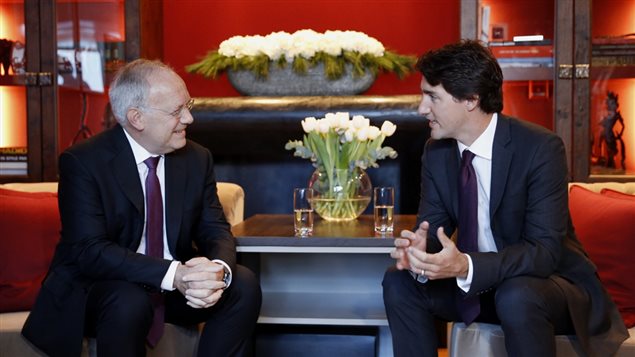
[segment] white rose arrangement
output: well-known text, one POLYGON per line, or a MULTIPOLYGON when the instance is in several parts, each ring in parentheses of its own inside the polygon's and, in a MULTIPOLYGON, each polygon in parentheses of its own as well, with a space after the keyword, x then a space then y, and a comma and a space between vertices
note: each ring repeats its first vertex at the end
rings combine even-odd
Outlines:
POLYGON ((353 31, 328 31, 321 33, 310 30, 300 30, 292 34, 285 32, 275 32, 265 36, 234 36, 222 42, 217 50, 210 51, 201 61, 187 66, 186 71, 208 77, 215 78, 221 73, 229 69, 236 70, 248 70, 263 78, 268 76, 270 66, 275 65, 283 68, 290 64, 296 73, 306 73, 307 69, 320 63, 324 64, 326 77, 330 79, 339 79, 345 72, 347 63, 352 66, 353 76, 362 77, 367 70, 376 75, 380 71, 393 72, 401 78, 412 71, 416 57, 399 55, 385 49, 380 41, 361 32, 353 31))

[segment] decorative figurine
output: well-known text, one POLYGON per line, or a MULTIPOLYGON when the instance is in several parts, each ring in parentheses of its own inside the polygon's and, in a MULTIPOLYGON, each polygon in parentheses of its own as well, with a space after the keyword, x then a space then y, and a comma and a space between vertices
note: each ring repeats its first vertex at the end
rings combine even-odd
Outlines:
POLYGON ((0 61, 3 71, 3 75, 9 75, 9 70, 11 63, 11 59, 13 46, 14 42, 10 40, 6 39, 0 39, 0 61))
POLYGON ((26 73, 26 53, 25 44, 19 41, 15 41, 11 53, 11 66, 14 74, 19 75, 17 74, 22 74, 26 73))
POLYGON ((625 145, 622 137, 625 127, 623 118, 619 110, 618 95, 612 91, 608 91, 606 101, 606 107, 608 112, 607 116, 600 120, 599 125, 601 125, 602 129, 599 140, 599 145, 601 152, 603 142, 606 146, 606 158, 602 157, 600 163, 604 164, 609 168, 615 168, 615 156, 619 151, 621 154, 621 165, 622 169, 626 170, 625 163, 626 156, 625 149, 625 145), (619 131, 614 131, 617 122, 619 122, 620 126, 619 131))

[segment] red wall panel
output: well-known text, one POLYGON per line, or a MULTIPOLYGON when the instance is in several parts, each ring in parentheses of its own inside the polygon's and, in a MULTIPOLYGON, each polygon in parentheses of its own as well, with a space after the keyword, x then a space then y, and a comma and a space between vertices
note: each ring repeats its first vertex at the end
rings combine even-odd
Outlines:
MULTIPOLYGON (((164 0, 164 61, 174 67, 184 78, 192 96, 198 97, 239 95, 230 85, 225 75, 213 80, 186 73, 183 67, 195 62, 209 50, 216 49, 223 40, 235 35, 264 35, 276 31, 293 32, 300 29, 311 29, 321 32, 327 30, 354 30, 364 32, 382 42, 385 47, 402 54, 420 55, 424 52, 460 38, 460 11, 459 0, 367 0, 363 1, 317 0, 205 0, 164 0)), ((415 74, 402 81, 392 74, 382 74, 366 94, 390 95, 419 93, 420 76, 415 74)))

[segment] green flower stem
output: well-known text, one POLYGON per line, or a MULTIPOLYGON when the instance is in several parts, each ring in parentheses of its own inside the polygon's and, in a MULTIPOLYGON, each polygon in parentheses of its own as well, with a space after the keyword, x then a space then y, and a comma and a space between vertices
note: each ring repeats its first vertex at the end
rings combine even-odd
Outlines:
POLYGON ((359 199, 356 195, 356 187, 353 178, 355 171, 347 169, 334 169, 334 175, 327 175, 326 179, 328 182, 328 189, 322 198, 326 201, 316 201, 316 211, 329 217, 349 218, 356 218, 357 210, 354 199, 359 199))

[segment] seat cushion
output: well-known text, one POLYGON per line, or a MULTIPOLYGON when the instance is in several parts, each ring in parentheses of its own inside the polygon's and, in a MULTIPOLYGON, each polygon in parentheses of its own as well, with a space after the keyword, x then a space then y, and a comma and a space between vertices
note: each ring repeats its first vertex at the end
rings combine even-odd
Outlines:
POLYGON ((615 198, 619 198, 627 200, 635 201, 635 194, 628 194, 623 192, 617 191, 610 189, 602 189, 600 193, 603 195, 608 196, 615 198))
MULTIPOLYGON (((0 313, 0 356, 39 357, 44 357, 45 355, 23 338, 20 332, 28 316, 29 312, 0 313)), ((154 349, 148 348, 148 357, 172 357, 177 356, 192 357, 196 355, 199 335, 198 327, 194 326, 190 327, 184 327, 166 323, 165 327, 164 334, 157 345, 154 349)), ((96 344, 94 339, 85 339, 83 345, 81 357, 96 357, 96 344)))
MULTIPOLYGON (((506 357, 505 341, 503 331, 499 325, 483 323, 473 323, 467 326, 463 323, 454 323, 452 327, 451 338, 449 346, 449 357, 456 357, 472 356, 487 357, 506 357)), ((556 338, 557 357, 576 357, 584 355, 581 351, 580 347, 575 336, 558 335, 556 338)), ((614 357, 629 357, 635 355, 635 328, 631 328, 629 331, 630 336, 622 345, 614 357)))
POLYGON ((569 187, 576 186, 583 187, 591 191, 600 193, 604 189, 608 189, 628 194, 635 194, 635 182, 598 182, 592 183, 574 182, 569 183, 569 187))
POLYGON ((244 191, 241 186, 233 183, 225 182, 218 182, 217 185, 218 196, 224 211, 227 221, 233 226, 243 221, 244 215, 244 191))
POLYGON ((0 188, 8 189, 16 191, 31 192, 57 192, 58 184, 57 182, 27 182, 23 183, 8 183, 0 185, 0 188))
POLYGON ((0 356, 40 357, 45 356, 42 354, 21 336, 20 332, 29 312, 13 312, 11 313, 0 313, 0 356))
POLYGON ((0 312, 20 311, 29 310, 34 302, 53 255, 55 247, 59 239, 61 225, 57 205, 57 194, 49 192, 24 192, 4 189, 0 188, 0 226, 3 227, 0 242, 0 312))
POLYGON ((635 201, 622 198, 616 198, 590 191, 582 187, 575 185, 570 188, 569 206, 573 223, 578 237, 589 257, 596 265, 600 279, 616 304, 625 323, 628 328, 635 326, 635 265, 635 259, 632 259, 632 253, 635 249, 634 229, 633 222, 635 222, 635 201))

